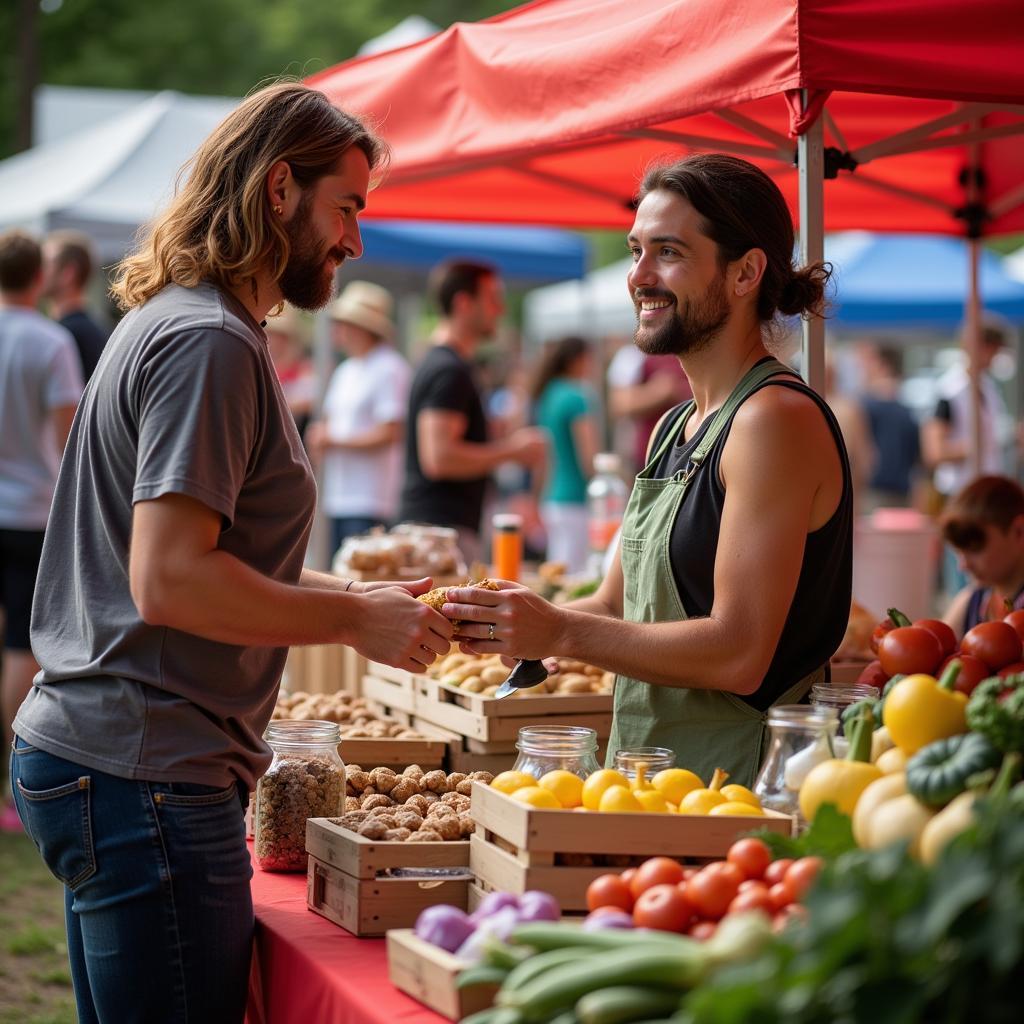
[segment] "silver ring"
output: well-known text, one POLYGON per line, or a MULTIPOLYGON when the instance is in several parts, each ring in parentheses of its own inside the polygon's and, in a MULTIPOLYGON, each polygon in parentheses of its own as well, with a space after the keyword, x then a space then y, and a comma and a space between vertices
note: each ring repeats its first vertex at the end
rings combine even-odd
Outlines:
POLYGON ((488 624, 488 641, 495 641, 495 623, 492 622, 488 624))

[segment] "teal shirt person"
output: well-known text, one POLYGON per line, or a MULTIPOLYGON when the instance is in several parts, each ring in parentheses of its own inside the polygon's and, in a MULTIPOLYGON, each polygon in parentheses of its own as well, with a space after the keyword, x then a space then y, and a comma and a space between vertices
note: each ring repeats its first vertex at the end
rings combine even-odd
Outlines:
POLYGON ((536 406, 536 424, 547 431, 551 440, 550 474, 543 499, 552 503, 584 505, 586 501, 587 478, 581 466, 573 431, 573 424, 578 418, 593 414, 595 405, 593 392, 579 381, 561 376, 551 381, 544 390, 536 406))

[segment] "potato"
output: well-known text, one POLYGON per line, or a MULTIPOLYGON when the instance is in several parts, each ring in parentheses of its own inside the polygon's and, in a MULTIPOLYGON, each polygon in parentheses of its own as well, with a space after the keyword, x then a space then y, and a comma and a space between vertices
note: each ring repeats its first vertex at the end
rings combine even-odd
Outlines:
POLYGON ((473 675, 460 684, 460 688, 468 692, 475 693, 483 692, 486 685, 479 675, 473 675))
POLYGON ((480 677, 486 687, 502 684, 510 671, 502 665, 495 665, 484 668, 480 673, 480 677))

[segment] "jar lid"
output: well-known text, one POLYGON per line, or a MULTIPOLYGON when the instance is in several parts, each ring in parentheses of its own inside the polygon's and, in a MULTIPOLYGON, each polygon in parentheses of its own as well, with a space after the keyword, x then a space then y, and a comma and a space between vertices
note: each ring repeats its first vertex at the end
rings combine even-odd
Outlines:
POLYGON ((504 532, 512 532, 521 530, 523 524, 523 520, 522 516, 512 513, 499 513, 492 516, 492 525, 493 529, 504 532))
POLYGON ((516 749, 524 752, 552 754, 567 753, 577 753, 587 750, 597 750, 597 731, 591 728, 576 726, 527 726, 519 729, 516 749))
POLYGON ((820 705, 808 705, 792 704, 790 705, 776 705, 769 708, 766 714, 767 724, 771 726, 792 726, 810 728, 819 728, 837 726, 839 721, 839 714, 836 708, 820 705))
POLYGON ((340 741, 340 731, 337 723, 323 720, 298 721, 293 719, 269 722, 265 735, 266 742, 275 748, 296 748, 326 745, 337 745, 340 741))
POLYGON ((877 699, 881 694, 879 688, 866 683, 836 684, 823 683, 813 685, 811 689, 811 700, 823 699, 833 703, 853 703, 860 700, 869 699, 877 699))

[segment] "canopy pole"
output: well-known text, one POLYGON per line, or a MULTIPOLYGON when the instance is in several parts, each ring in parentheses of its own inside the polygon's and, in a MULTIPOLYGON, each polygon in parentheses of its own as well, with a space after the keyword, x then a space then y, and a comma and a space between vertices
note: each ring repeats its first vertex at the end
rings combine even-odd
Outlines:
MULTIPOLYGON (((824 217, 824 154, 822 117, 818 117, 798 139, 800 243, 800 263, 804 266, 824 259, 823 221, 824 217)), ((816 316, 802 320, 802 364, 804 376, 810 386, 820 394, 825 392, 824 319, 816 316)), ((810 91, 805 89, 800 91, 802 108, 806 111, 810 102, 810 91)))
POLYGON ((966 337, 971 401, 970 406, 971 411, 969 441, 969 463, 973 477, 980 475, 982 467, 982 440, 981 351, 982 343, 981 304, 979 282, 980 238, 968 238, 969 286, 966 314, 966 337))

